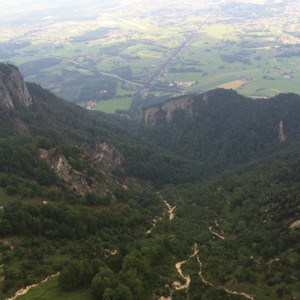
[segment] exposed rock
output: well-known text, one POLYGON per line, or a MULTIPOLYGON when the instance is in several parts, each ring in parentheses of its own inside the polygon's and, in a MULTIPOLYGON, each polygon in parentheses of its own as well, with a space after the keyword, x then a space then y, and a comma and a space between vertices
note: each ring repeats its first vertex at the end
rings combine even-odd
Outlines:
POLYGON ((298 220, 294 222, 290 225, 290 228, 296 228, 294 229, 300 228, 300 220, 298 220))
POLYGON ((193 105, 194 101, 193 97, 189 96, 186 96, 178 98, 173 99, 161 105, 151 107, 144 110, 142 112, 137 118, 142 121, 147 127, 154 127, 159 119, 163 119, 169 122, 171 121, 176 112, 180 111, 184 111, 185 115, 192 116, 193 114, 193 105))
POLYGON ((113 145, 108 144, 104 142, 105 143, 97 144, 96 146, 96 150, 93 152, 92 157, 94 163, 97 168, 101 170, 106 172, 110 172, 116 168, 116 167, 120 166, 123 160, 123 158, 121 155, 113 145))
POLYGON ((144 122, 146 126, 151 127, 155 126, 157 117, 159 114, 160 113, 162 112, 160 107, 159 106, 155 106, 153 107, 152 107, 145 109, 141 115, 139 116, 139 120, 140 119, 144 122))
POLYGON ((62 179, 76 192, 81 195, 83 195, 87 192, 91 191, 91 189, 84 178, 83 174, 73 168, 68 162, 65 156, 55 149, 45 150, 40 148, 39 152, 39 156, 44 159, 48 161, 52 169, 54 169, 57 175, 62 179))
POLYGON ((166 118, 168 122, 172 120, 172 118, 176 111, 180 110, 185 111, 186 114, 191 116, 193 112, 192 107, 194 101, 192 97, 182 97, 184 98, 175 99, 171 101, 167 102, 163 105, 162 106, 162 110, 165 112, 166 118))
POLYGON ((9 64, 0 64, 0 106, 7 109, 12 109, 19 106, 24 107, 29 107, 32 103, 32 98, 29 92, 22 76, 18 69, 14 66, 9 64))
POLYGON ((284 142, 286 139, 286 134, 285 136, 283 121, 280 121, 279 126, 279 138, 280 142, 284 142))

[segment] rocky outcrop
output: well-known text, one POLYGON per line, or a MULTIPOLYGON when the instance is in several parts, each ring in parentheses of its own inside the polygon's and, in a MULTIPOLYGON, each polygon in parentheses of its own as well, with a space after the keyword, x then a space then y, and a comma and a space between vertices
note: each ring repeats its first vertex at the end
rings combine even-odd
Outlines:
POLYGON ((284 126, 283 121, 280 121, 279 126, 279 138, 280 142, 284 142, 286 140, 286 136, 284 130, 284 126))
POLYGON ((162 109, 164 112, 167 120, 169 123, 172 119, 176 111, 180 110, 185 112, 187 115, 192 116, 193 112, 193 103, 194 101, 192 97, 182 97, 182 98, 171 100, 173 101, 166 102, 166 103, 162 105, 162 109))
POLYGON ((105 172, 110 172, 116 168, 116 167, 120 166, 123 160, 123 158, 119 151, 112 145, 104 142, 104 143, 97 144, 95 149, 92 154, 92 159, 97 169, 99 169, 105 172))
POLYGON ((154 127, 158 121, 162 119, 168 121, 166 122, 171 122, 174 116, 178 111, 182 111, 185 115, 189 116, 193 116, 193 107, 194 99, 191 95, 178 98, 172 99, 164 104, 150 107, 142 111, 138 117, 138 119, 144 123, 148 127, 154 127))
POLYGON ((46 160, 54 170, 59 177, 65 181, 70 188, 78 194, 83 195, 91 190, 82 173, 74 169, 68 162, 65 156, 55 149, 45 150, 40 148, 39 153, 39 157, 46 160))
POLYGON ((83 160, 89 161, 90 167, 98 171, 98 175, 94 177, 81 172, 72 167, 65 156, 58 149, 51 149, 47 150, 43 149, 39 149, 39 157, 46 160, 59 177, 75 192, 80 195, 83 195, 88 192, 96 192, 99 196, 104 196, 108 193, 107 178, 105 174, 111 171, 121 164, 122 158, 118 151, 113 146, 106 143, 101 143, 96 146, 96 150, 92 151, 90 150, 82 149, 83 160))
POLYGON ((22 76, 18 69, 14 66, 9 64, 0 64, 0 107, 7 109, 12 109, 16 107, 29 107, 32 103, 32 98, 29 92, 22 76))
POLYGON ((300 220, 298 220, 294 222, 290 225, 291 230, 292 229, 294 228, 295 229, 300 228, 300 220))

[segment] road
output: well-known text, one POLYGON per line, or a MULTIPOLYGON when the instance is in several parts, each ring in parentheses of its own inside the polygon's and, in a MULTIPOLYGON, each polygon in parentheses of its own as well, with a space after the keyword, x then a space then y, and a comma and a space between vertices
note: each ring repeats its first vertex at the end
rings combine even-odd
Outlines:
MULTIPOLYGON (((136 86, 143 87, 146 85, 144 84, 128 80, 121 77, 120 76, 113 73, 104 72, 92 67, 86 65, 69 58, 64 57, 60 56, 50 55, 43 55, 46 57, 50 57, 59 59, 70 62, 74 64, 82 67, 89 70, 102 75, 105 76, 111 77, 123 82, 128 83, 129 83, 136 86)), ((38 56, 40 56, 39 54, 38 56)))
POLYGON ((161 64, 157 67, 155 71, 147 81, 147 84, 152 85, 154 85, 158 78, 164 74, 167 70, 168 65, 172 62, 178 59, 182 52, 187 49, 187 47, 191 45, 197 37, 207 23, 211 16, 210 14, 197 28, 192 32, 186 35, 179 46, 173 49, 171 52, 161 64))

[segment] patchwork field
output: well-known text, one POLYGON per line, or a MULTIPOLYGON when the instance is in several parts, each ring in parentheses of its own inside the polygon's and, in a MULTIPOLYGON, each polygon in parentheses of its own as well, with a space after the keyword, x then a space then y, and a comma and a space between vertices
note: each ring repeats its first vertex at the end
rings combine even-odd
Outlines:
POLYGON ((218 86, 219 88, 230 89, 237 89, 243 85, 247 83, 247 81, 239 80, 234 80, 236 81, 227 82, 229 83, 222 84, 218 86))
POLYGON ((300 9, 296 1, 275 1, 250 1, 251 5, 240 1, 234 6, 228 2, 209 1, 206 5, 189 1, 179 4, 168 0, 163 2, 155 1, 146 4, 139 0, 112 1, 109 5, 99 5, 96 0, 92 0, 87 3, 73 2, 72 6, 66 1, 55 1, 50 5, 40 3, 36 0, 31 0, 31 9, 24 10, 17 4, 6 4, 0 10, 4 17, 0 22, 1 35, 0 40, 0 60, 13 63, 18 65, 28 81, 35 81, 48 88, 62 97, 76 103, 86 104, 90 101, 96 101, 96 108, 108 112, 129 109, 133 98, 137 96, 141 98, 161 93, 172 95, 190 92, 201 92, 218 87, 238 89, 240 93, 250 96, 272 96, 280 92, 289 92, 300 93, 300 79, 299 75, 300 57, 300 27, 299 23, 300 9), (127 85, 120 94, 121 85, 127 85))

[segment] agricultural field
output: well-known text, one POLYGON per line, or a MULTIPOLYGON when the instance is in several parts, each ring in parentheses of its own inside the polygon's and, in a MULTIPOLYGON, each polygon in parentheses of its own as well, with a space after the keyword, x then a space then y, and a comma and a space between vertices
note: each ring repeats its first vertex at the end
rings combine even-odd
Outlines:
POLYGON ((86 2, 78 1, 52 1, 50 5, 45 1, 32 0, 23 5, 23 0, 19 0, 14 3, 2 5, 0 12, 3 17, 0 22, 0 60, 18 65, 27 80, 37 82, 67 100, 89 107, 88 102, 97 102, 91 108, 111 112, 128 110, 134 98, 138 97, 142 99, 150 95, 162 93, 171 95, 194 92, 202 92, 219 87, 236 89, 242 94, 255 97, 268 97, 283 92, 300 93, 300 76, 299 72, 300 60, 300 8, 296 0, 286 1, 253 0, 245 1, 208 1, 203 4, 188 0, 181 3, 168 0, 162 2, 157 0, 146 3, 141 0, 117 0, 102 4, 95 0, 86 2))

